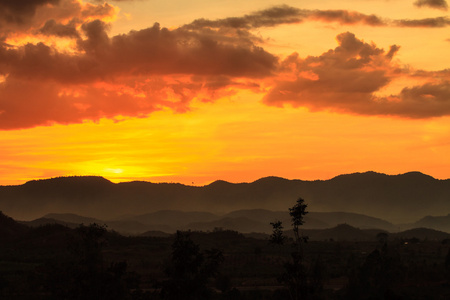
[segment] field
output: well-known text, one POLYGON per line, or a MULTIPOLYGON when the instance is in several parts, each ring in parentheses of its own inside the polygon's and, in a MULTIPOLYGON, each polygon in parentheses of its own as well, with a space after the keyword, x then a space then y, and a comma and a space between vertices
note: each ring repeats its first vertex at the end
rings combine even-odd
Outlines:
MULTIPOLYGON (((92 299, 137 299, 171 299, 163 291, 167 285, 179 279, 170 269, 177 266, 176 247, 177 234, 165 237, 122 236, 114 232, 106 231, 104 227, 91 225, 72 229, 59 225, 47 225, 36 228, 28 228, 9 220, 10 231, 3 230, 0 251, 0 294, 3 299, 92 299), (99 294, 92 297, 85 293, 91 288, 99 294)), ((388 236, 370 241, 336 241, 332 240, 312 241, 303 244, 304 255, 301 263, 307 291, 306 299, 448 299, 450 295, 450 244, 448 240, 392 239, 388 236)), ((286 263, 292 262, 291 253, 296 251, 288 239, 283 245, 270 244, 268 239, 249 237, 234 231, 217 229, 211 232, 187 232, 180 235, 185 246, 179 248, 186 256, 180 265, 187 264, 190 257, 199 258, 198 263, 192 267, 201 270, 194 274, 187 272, 196 278, 205 278, 202 296, 191 297, 186 293, 184 299, 290 299, 289 280, 280 280, 287 274, 286 263), (209 249, 218 249, 221 257, 209 262, 217 263, 213 273, 200 273, 209 260, 209 249)))

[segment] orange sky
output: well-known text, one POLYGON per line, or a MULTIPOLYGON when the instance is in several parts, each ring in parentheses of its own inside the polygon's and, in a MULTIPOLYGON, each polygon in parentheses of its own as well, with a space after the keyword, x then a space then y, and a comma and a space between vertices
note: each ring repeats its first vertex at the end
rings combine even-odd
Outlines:
POLYGON ((203 185, 219 179, 235 182, 250 182, 266 175, 305 180, 326 179, 344 173, 375 171, 390 174, 419 171, 441 179, 450 179, 450 19, 447 1, 430 0, 408 1, 404 0, 290 1, 270 1, 204 0, 178 1, 129 0, 125 1, 31 0, 25 4, 0 0, 0 185, 21 184, 27 180, 72 175, 100 175, 115 182, 137 180, 203 185))

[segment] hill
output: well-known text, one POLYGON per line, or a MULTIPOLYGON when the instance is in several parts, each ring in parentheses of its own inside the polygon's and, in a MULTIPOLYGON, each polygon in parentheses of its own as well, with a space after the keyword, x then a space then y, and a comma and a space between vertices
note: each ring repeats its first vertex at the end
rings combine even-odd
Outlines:
POLYGON ((415 228, 392 234, 392 238, 401 239, 411 239, 415 238, 421 240, 429 240, 442 241, 450 238, 450 234, 449 233, 436 230, 427 228, 415 228))
POLYGON ((407 223, 416 221, 426 215, 439 215, 444 211, 450 211, 450 180, 438 180, 418 172, 414 172, 398 175, 388 175, 372 172, 339 175, 333 179, 313 181, 291 180, 275 177, 263 178, 251 183, 232 183, 218 181, 203 187, 189 186, 173 183, 128 182, 115 184, 101 177, 68 177, 34 181, 16 186, 0 186, 0 206, 4 212, 17 219, 32 220, 51 212, 59 213, 68 212, 80 215, 89 215, 102 220, 116 219, 123 215, 140 215, 161 210, 204 211, 217 214, 246 209, 263 209, 275 211, 285 211, 294 204, 298 197, 304 198, 308 205, 308 210, 318 212, 342 211, 366 215, 396 223, 407 223))
MULTIPOLYGON (((146 231, 160 231, 168 233, 173 233, 177 230, 189 230, 212 231, 217 228, 229 230, 233 230, 245 233, 249 233, 253 232, 270 234, 272 230, 270 223, 278 220, 282 221, 285 228, 289 228, 291 223, 289 212, 273 211, 257 209, 255 210, 240 210, 231 212, 222 216, 212 214, 205 212, 186 212, 169 210, 165 210, 147 214, 135 216, 131 215, 123 217, 118 220, 102 220, 71 214, 47 214, 42 218, 22 223, 33 226, 58 223, 73 228, 81 224, 89 224, 94 223, 107 225, 108 228, 123 234, 140 234, 146 231)), ((302 228, 307 229, 327 229, 344 223, 356 227, 363 229, 373 229, 391 231, 395 231, 395 226, 383 220, 359 214, 339 212, 333 213, 324 213, 310 212, 305 217, 305 222, 302 228)))
POLYGON ((326 240, 343 241, 371 241, 375 240, 376 235, 374 235, 370 232, 365 232, 364 230, 351 226, 347 224, 340 224, 334 227, 326 229, 308 230, 304 230, 302 231, 304 235, 308 236, 310 240, 322 241, 326 240))
POLYGON ((28 231, 28 227, 24 225, 19 223, 10 217, 4 214, 0 210, 0 241, 8 239, 13 238, 28 231))
POLYGON ((450 232, 450 214, 449 214, 445 216, 427 216, 421 219, 414 223, 409 225, 410 228, 418 228, 422 227, 427 228, 450 232))

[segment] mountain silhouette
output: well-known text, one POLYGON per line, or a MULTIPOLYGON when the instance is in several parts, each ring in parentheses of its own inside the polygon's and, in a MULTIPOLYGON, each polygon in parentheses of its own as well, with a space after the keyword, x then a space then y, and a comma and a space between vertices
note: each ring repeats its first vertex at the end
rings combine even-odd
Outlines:
POLYGON ((411 239, 415 238, 421 240, 431 240, 442 241, 450 238, 450 234, 446 232, 441 231, 428 228, 415 228, 407 230, 400 232, 391 234, 391 238, 402 239, 411 239))
POLYGON ((450 214, 449 214, 445 216, 427 216, 421 219, 414 223, 408 225, 409 228, 418 228, 422 227, 439 230, 443 231, 450 232, 450 214))
POLYGON ((290 180, 277 177, 265 177, 250 183, 230 183, 223 181, 217 181, 203 187, 191 186, 174 183, 129 182, 115 184, 101 177, 66 177, 33 181, 18 186, 0 186, 0 206, 4 212, 17 219, 32 220, 51 212, 58 213, 70 212, 75 214, 91 216, 103 220, 117 219, 124 215, 141 215, 162 210, 201 211, 217 214, 222 214, 237 210, 248 209, 263 209, 275 211, 285 211, 294 205, 297 198, 302 197, 308 205, 308 210, 316 212, 345 212, 361 214, 385 220, 392 223, 410 223, 428 215, 442 215, 442 212, 450 212, 450 180, 438 180, 418 172, 414 172, 398 175, 388 175, 372 172, 339 175, 329 180, 304 181, 300 180, 290 180))
POLYGON ((1 240, 5 240, 13 238, 24 233, 28 231, 28 227, 24 225, 19 223, 10 217, 4 214, 0 210, 0 242, 1 244, 1 240))

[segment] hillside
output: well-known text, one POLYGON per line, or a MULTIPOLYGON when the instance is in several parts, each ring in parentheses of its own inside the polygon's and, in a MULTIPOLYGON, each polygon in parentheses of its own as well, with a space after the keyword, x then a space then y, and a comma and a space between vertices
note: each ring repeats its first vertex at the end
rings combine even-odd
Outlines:
MULTIPOLYGON (((212 231, 218 228, 226 230, 233 230, 245 233, 262 233, 269 234, 273 231, 270 223, 278 220, 282 221, 285 229, 291 228, 291 221, 288 212, 273 211, 257 209, 258 210, 242 210, 234 211, 224 215, 216 215, 204 212, 194 212, 170 211, 166 210, 137 216, 130 215, 116 220, 102 220, 71 214, 48 214, 42 218, 31 221, 22 221, 23 224, 34 227, 46 224, 61 224, 73 228, 81 224, 87 224, 94 223, 107 225, 108 228, 126 235, 134 235, 141 234, 147 231, 159 231, 167 233, 173 233, 177 230, 189 230, 212 231)), ((331 213, 325 213, 309 212, 305 217, 305 222, 302 228, 306 230, 313 229, 328 229, 343 224, 347 224, 351 226, 365 230, 370 229, 377 233, 381 231, 396 232, 397 227, 383 220, 359 214, 341 212, 331 213)))
POLYGON ((450 180, 438 180, 421 173, 415 172, 398 175, 388 175, 371 172, 337 176, 331 180, 315 181, 289 180, 276 177, 263 178, 251 183, 232 183, 218 181, 206 186, 200 187, 169 183, 131 182, 115 184, 101 177, 68 177, 34 181, 16 186, 0 186, 0 206, 3 211, 16 219, 29 220, 38 218, 50 212, 59 213, 71 212, 75 214, 91 216, 103 220, 117 219, 124 215, 141 215, 161 210, 204 211, 219 214, 246 209, 263 209, 275 211, 285 211, 294 204, 298 197, 305 198, 309 211, 322 212, 342 211, 366 215, 385 220, 391 223, 408 223, 413 222, 427 215, 442 215, 442 212, 450 212, 450 180))
POLYGON ((8 216, 4 214, 0 210, 0 244, 2 239, 3 240, 4 240, 12 238, 27 231, 28 227, 15 221, 15 220, 8 216))
POLYGON ((408 227, 413 228, 418 228, 423 227, 428 228, 450 232, 450 214, 449 214, 445 216, 427 216, 414 223, 409 225, 408 227))

